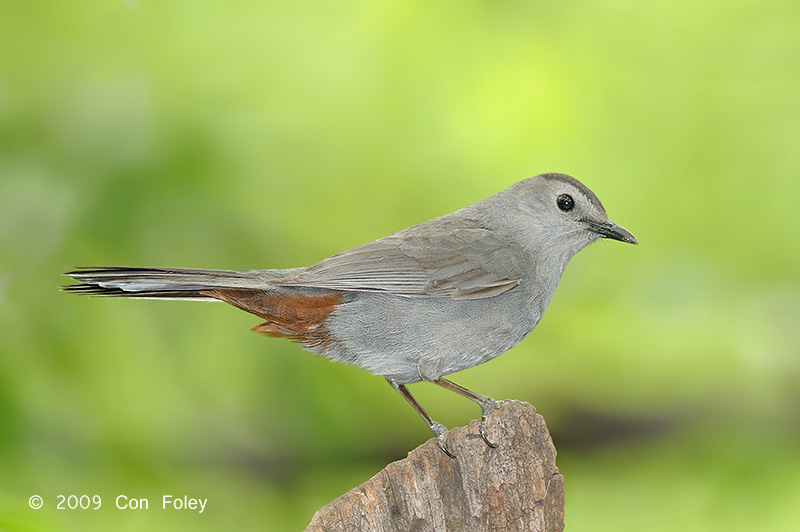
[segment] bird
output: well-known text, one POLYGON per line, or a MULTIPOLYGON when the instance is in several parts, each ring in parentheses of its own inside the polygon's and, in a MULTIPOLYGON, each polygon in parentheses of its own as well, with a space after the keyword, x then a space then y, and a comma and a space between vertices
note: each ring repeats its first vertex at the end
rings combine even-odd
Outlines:
POLYGON ((601 238, 638 245, 635 235, 609 220, 602 203, 592 191, 574 177, 559 173, 546 173, 527 178, 479 202, 331 256, 311 266, 288 269, 223 270, 128 267, 80 267, 64 273, 76 283, 61 287, 65 291, 94 296, 156 299, 222 301, 263 319, 253 330, 268 337, 287 338, 312 353, 380 375, 403 396, 434 433, 438 447, 449 456, 453 456, 446 444, 447 428, 435 421, 411 394, 406 385, 426 380, 476 402, 481 408, 480 434, 487 445, 496 446, 487 436, 487 416, 504 404, 447 380, 444 376, 487 362, 515 346, 536 327, 552 299, 568 261, 585 246, 601 238))

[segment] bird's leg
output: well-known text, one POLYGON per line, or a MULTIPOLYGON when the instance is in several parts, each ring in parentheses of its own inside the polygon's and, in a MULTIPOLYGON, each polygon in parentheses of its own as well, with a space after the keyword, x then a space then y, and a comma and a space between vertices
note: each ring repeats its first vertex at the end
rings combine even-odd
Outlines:
POLYGON ((446 379, 440 377, 432 381, 432 382, 444 388, 455 392, 475 402, 481 407, 482 413, 480 424, 480 434, 482 438, 488 446, 493 448, 497 445, 489 441, 486 432, 487 420, 489 414, 498 409, 503 405, 505 401, 496 401, 488 397, 476 393, 446 379))
POLYGON ((395 382, 387 378, 390 385, 402 395, 423 419, 436 436, 436 441, 439 448, 447 455, 452 458, 456 457, 446 448, 446 442, 447 428, 432 419, 429 415, 416 400, 408 390, 406 386, 395 382))

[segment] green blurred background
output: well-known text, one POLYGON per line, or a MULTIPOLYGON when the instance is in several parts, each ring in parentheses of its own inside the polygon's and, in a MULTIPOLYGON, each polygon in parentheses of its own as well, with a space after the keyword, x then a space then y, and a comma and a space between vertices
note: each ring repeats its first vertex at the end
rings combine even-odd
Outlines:
MULTIPOLYGON (((58 292, 62 271, 76 265, 135 265, 247 269, 299 266, 474 202, 533 174, 556 170, 577 176, 600 196, 612 219, 638 235, 641 246, 598 243, 575 257, 543 322, 525 342, 491 363, 452 376, 456 382, 497 398, 511 397, 534 403, 549 423, 566 480, 566 522, 569 530, 797 530, 800 525, 800 246, 796 228, 800 183, 800 3, 793 1, 632 2, 623 0, 529 1, 253 1, 123 0, 45 1, 0 0, 0 531, 303 529, 315 510, 429 438, 428 428, 383 379, 312 356, 290 343, 248 333, 258 319, 223 305, 179 302, 92 300, 58 292), (55 510, 58 494, 101 494, 101 510, 55 510), (164 493, 209 499, 204 513, 160 510, 164 493), (116 510, 114 497, 149 497, 149 511, 116 510), (46 507, 31 511, 27 498, 41 494, 46 507)), ((410 387, 436 419, 449 426, 464 425, 479 414, 473 404, 432 385, 410 387)))

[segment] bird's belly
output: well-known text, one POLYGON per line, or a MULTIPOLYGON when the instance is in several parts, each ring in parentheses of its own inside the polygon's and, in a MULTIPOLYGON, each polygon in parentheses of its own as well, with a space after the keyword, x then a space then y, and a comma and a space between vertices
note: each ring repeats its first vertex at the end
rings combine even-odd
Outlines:
POLYGON ((458 301, 447 298, 411 298, 375 293, 360 293, 350 301, 337 307, 325 323, 333 339, 332 347, 321 354, 335 360, 357 366, 378 375, 384 375, 399 383, 406 383, 432 379, 483 363, 503 353, 521 341, 533 328, 540 318, 520 291, 511 291, 492 298, 458 301))

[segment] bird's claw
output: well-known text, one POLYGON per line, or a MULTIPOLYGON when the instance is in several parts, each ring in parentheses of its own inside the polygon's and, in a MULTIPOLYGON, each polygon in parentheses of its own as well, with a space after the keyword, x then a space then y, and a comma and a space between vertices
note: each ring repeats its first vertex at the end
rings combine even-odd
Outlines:
POLYGON ((498 401, 491 400, 481 403, 482 414, 479 426, 479 431, 482 438, 488 447, 492 448, 496 448, 497 444, 490 441, 487 435, 487 426, 489 413, 490 414, 500 408, 509 400, 498 401))
POLYGON ((481 437, 488 447, 492 448, 496 448, 497 444, 492 442, 488 439, 487 432, 487 417, 482 417, 479 425, 480 433, 481 437))
POLYGON ((456 458, 454 454, 448 450, 446 443, 447 443, 447 428, 440 424, 435 422, 431 427, 436 436, 436 443, 439 448, 449 457, 454 459, 456 458))

